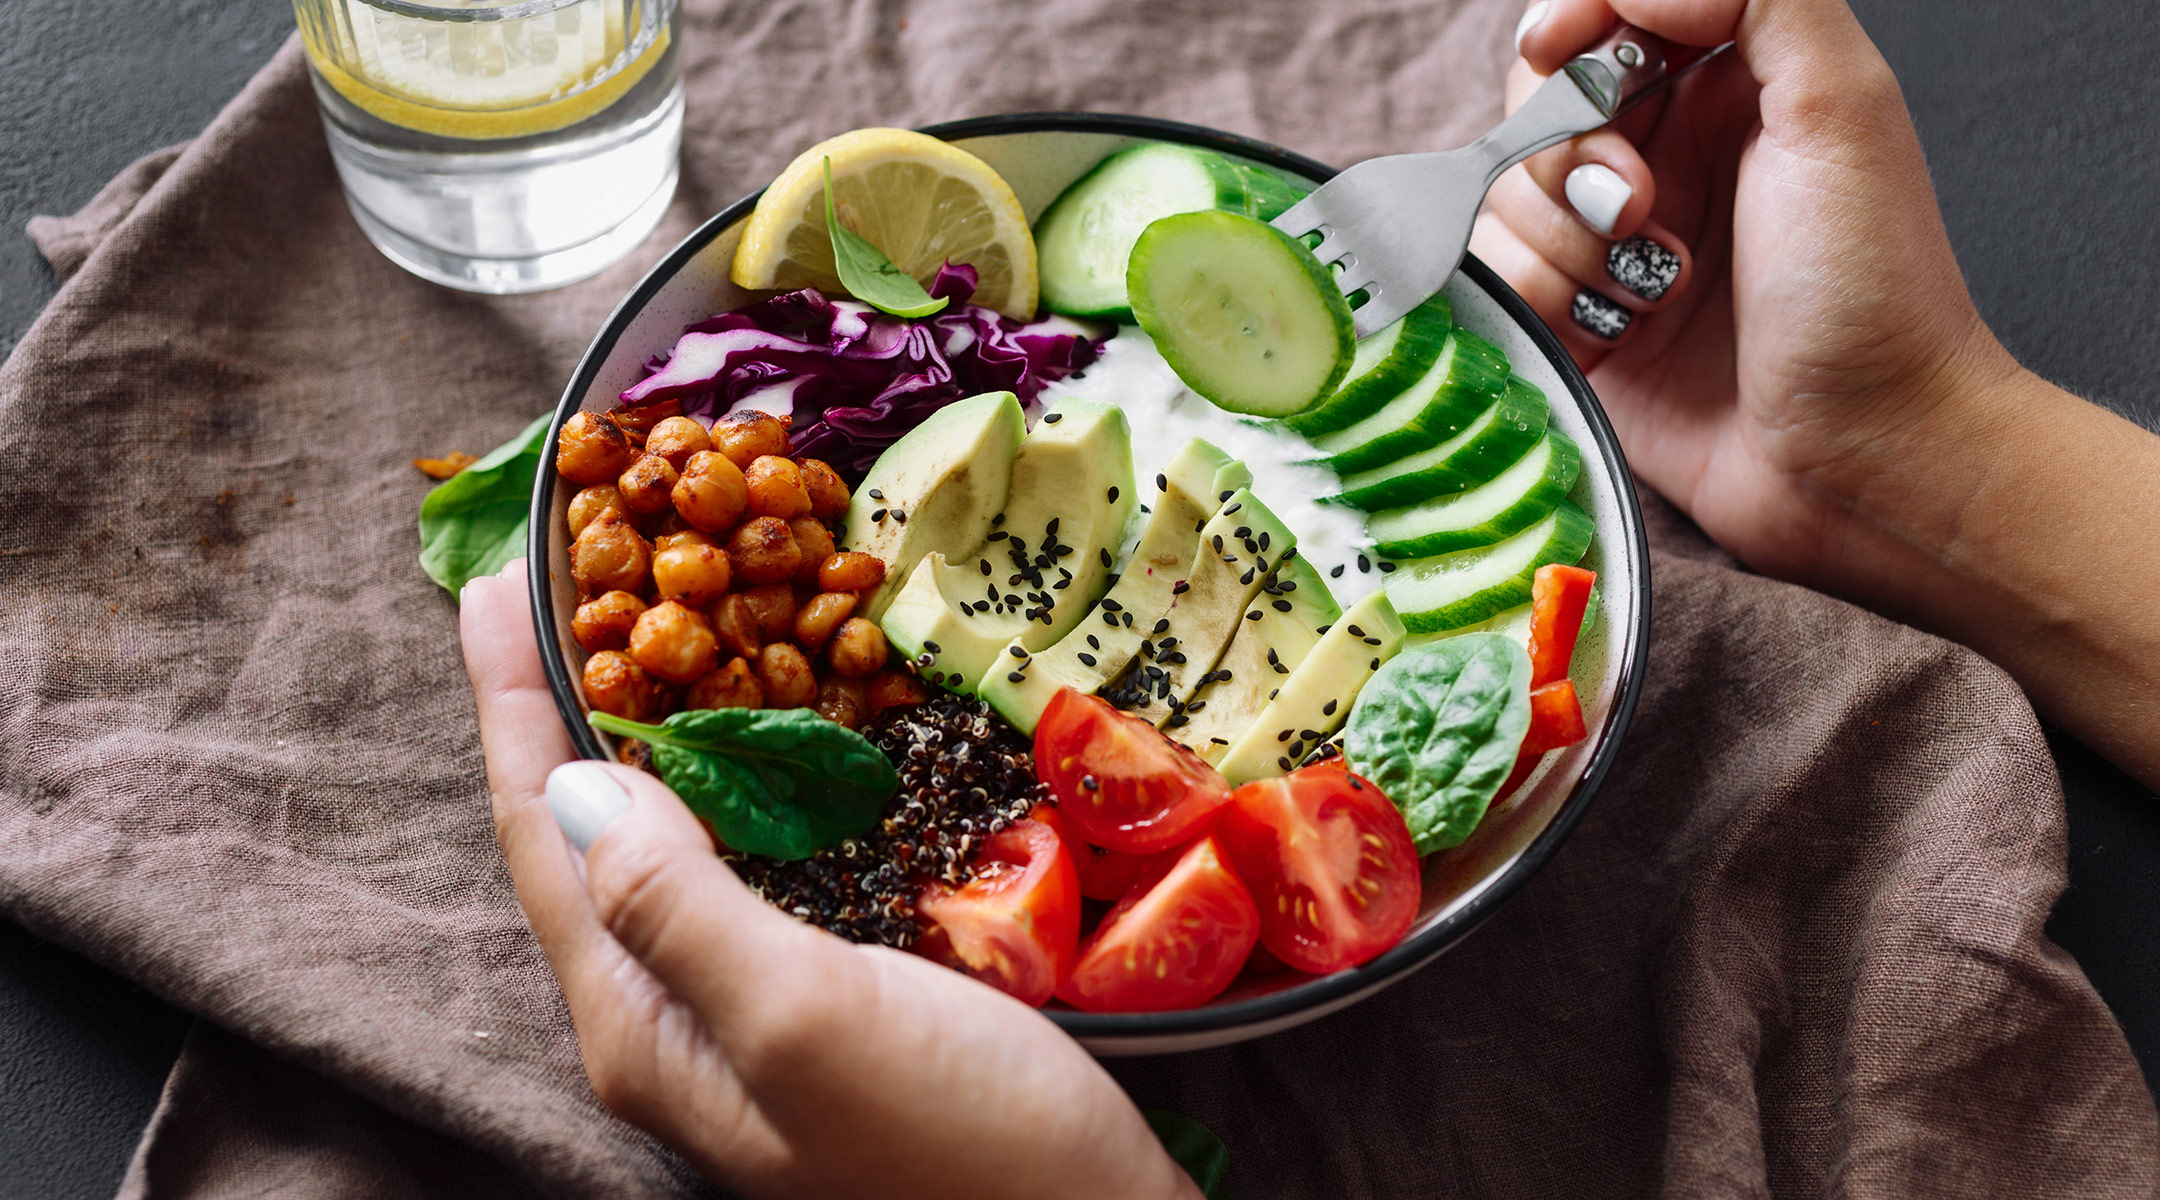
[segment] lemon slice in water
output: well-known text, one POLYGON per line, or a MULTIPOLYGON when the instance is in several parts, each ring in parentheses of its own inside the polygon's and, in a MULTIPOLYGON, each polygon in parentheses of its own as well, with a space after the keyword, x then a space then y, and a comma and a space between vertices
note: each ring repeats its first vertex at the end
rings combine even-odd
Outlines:
POLYGON ((1024 321, 1033 317, 1038 296, 1035 246, 1021 205, 1006 182, 984 161, 939 139, 902 129, 866 128, 839 135, 805 151, 768 187, 745 226, 730 272, 734 283, 752 290, 814 288, 842 295, 825 221, 822 161, 831 158, 835 205, 841 222, 877 247, 900 268, 927 287, 944 261, 972 265, 980 276, 972 302, 1024 321))

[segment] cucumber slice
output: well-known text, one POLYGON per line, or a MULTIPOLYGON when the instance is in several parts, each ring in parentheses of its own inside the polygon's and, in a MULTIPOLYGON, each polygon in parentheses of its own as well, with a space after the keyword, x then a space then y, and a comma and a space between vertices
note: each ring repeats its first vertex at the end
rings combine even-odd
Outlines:
POLYGON ((1331 392, 1347 373, 1356 345, 1350 307, 1329 271, 1301 243, 1256 218, 1223 212, 1191 212, 1162 218, 1147 226, 1133 248, 1126 283, 1136 320, 1186 386, 1227 411, 1276 418, 1305 410, 1331 392))
POLYGON ((1344 492, 1333 499, 1370 512, 1460 492, 1489 481, 1529 450, 1546 432, 1550 411, 1542 390, 1518 377, 1510 379, 1501 399, 1452 439, 1380 467, 1351 475, 1343 480, 1344 492))
POLYGON ((1344 428, 1371 414, 1420 379, 1436 361, 1453 327, 1450 301, 1443 295, 1436 295, 1398 321, 1360 341, 1344 382, 1320 405, 1284 419, 1286 425, 1309 438, 1344 428))
POLYGON ((1429 448, 1461 434, 1473 420, 1503 394, 1509 374, 1505 352, 1457 326, 1431 370, 1408 389, 1365 418, 1341 430, 1313 439, 1316 446, 1328 456, 1321 464, 1341 475, 1370 469, 1429 448))
POLYGON ((1296 202, 1302 194, 1276 176, 1210 151, 1165 143, 1146 143, 1111 155, 1064 191, 1039 218, 1034 227, 1042 303, 1053 313, 1130 323, 1134 320, 1126 292, 1126 269, 1135 241, 1148 225, 1164 215, 1217 209, 1271 219, 1296 202))
POLYGON ((1384 585, 1387 594, 1412 634, 1438 633, 1475 624, 1530 601, 1534 570, 1549 563, 1575 563, 1588 548, 1595 528, 1590 518, 1572 502, 1563 498, 1549 517, 1501 542, 1482 548, 1402 562, 1384 585))
POLYGON ((1456 494, 1370 515, 1366 527, 1378 554, 1391 558, 1412 558, 1469 549, 1498 542, 1546 518, 1566 495, 1580 472, 1580 451, 1570 438, 1552 431, 1514 464, 1487 484, 1456 494))

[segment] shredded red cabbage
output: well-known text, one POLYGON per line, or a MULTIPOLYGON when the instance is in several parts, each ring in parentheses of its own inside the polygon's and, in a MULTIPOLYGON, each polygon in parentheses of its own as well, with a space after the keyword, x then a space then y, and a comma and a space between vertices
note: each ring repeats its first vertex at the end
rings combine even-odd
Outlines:
POLYGON ((626 406, 678 397, 686 414, 710 422, 742 406, 792 412, 791 453, 825 460, 851 479, 857 479, 886 447, 944 404, 986 391, 1011 390, 1031 412, 1043 387, 1093 362, 1107 333, 1061 317, 1025 324, 968 303, 978 279, 972 266, 945 264, 931 284, 930 293, 953 301, 944 311, 924 319, 899 319, 853 301, 832 301, 812 288, 778 295, 689 325, 668 357, 649 364, 649 376, 620 395, 626 406))

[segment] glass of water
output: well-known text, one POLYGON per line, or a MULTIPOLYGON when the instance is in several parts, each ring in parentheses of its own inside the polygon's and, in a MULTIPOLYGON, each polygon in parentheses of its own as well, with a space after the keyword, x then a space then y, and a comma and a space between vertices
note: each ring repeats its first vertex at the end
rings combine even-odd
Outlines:
POLYGON ((351 211, 367 236, 385 255, 417 275, 458 289, 515 294, 555 287, 595 274, 627 253, 658 223, 676 187, 683 104, 674 31, 676 0, 293 0, 330 146, 351 211))

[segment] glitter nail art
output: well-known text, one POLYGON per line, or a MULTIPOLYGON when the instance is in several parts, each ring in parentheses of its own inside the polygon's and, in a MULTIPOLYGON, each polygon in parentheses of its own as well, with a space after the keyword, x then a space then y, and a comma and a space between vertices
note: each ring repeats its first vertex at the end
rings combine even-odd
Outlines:
POLYGON ((1571 315, 1578 324, 1592 333, 1607 340, 1617 339, 1627 328, 1633 316, 1630 311, 1598 293, 1586 290, 1578 293, 1571 306, 1571 315))
POLYGON ((1613 244, 1607 254, 1607 271, 1617 283, 1646 300, 1654 301, 1662 297, 1677 278, 1681 268, 1681 260, 1677 255, 1647 237, 1635 236, 1613 244))

